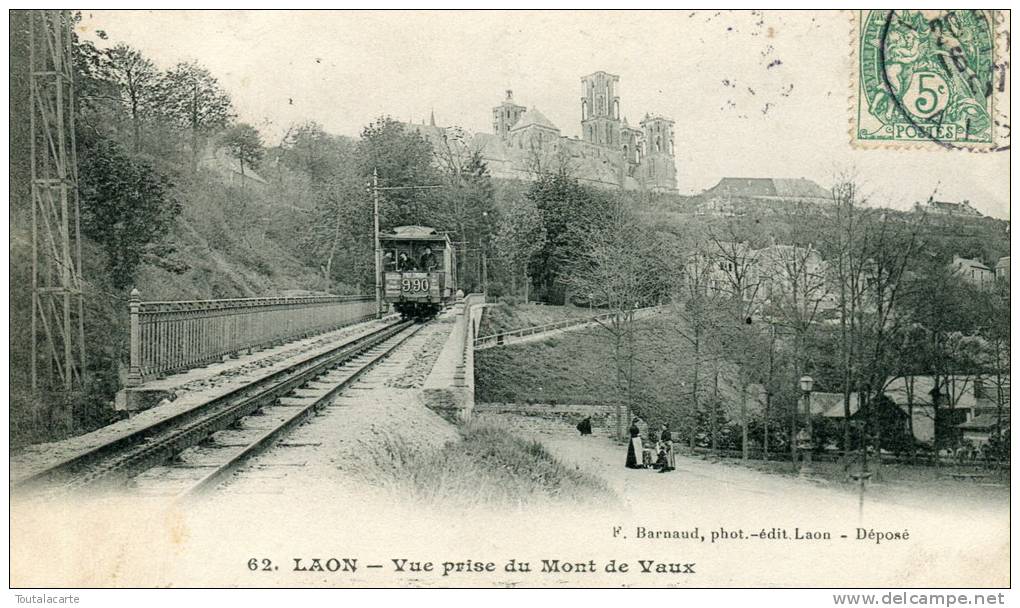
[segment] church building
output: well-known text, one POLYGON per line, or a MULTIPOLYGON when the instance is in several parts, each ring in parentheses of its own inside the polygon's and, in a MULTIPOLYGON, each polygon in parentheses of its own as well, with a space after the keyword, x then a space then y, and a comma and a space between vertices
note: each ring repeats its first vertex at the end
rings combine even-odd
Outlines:
POLYGON ((619 76, 599 71, 581 78, 580 119, 581 137, 568 137, 538 109, 517 103, 509 89, 499 104, 492 108, 492 133, 468 133, 457 127, 439 127, 432 125, 406 125, 432 141, 436 145, 443 144, 449 148, 451 140, 459 143, 459 149, 465 153, 480 151, 494 177, 513 179, 532 179, 536 173, 565 163, 569 171, 581 181, 598 187, 669 192, 677 192, 673 120, 662 116, 646 114, 637 127, 633 127, 621 113, 619 76))

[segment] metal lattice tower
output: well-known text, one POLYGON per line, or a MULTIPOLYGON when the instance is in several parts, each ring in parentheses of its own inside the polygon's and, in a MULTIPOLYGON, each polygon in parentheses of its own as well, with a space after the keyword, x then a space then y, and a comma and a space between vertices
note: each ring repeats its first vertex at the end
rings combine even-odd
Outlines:
POLYGON ((79 201, 75 132, 75 115, 70 12, 58 10, 29 10, 29 15, 31 134, 32 259, 32 350, 31 373, 33 389, 40 388, 70 391, 81 388, 84 365, 84 340, 79 201), (50 363, 39 369, 44 360, 50 363))

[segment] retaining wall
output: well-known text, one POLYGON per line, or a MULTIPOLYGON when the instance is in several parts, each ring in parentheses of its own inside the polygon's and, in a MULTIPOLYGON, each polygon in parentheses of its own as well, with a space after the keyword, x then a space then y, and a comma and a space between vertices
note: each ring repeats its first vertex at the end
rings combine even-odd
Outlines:
POLYGON ((474 354, 473 341, 485 301, 484 294, 470 294, 457 303, 435 322, 442 324, 451 324, 449 335, 431 371, 425 381, 421 393, 421 399, 425 405, 447 419, 456 422, 467 420, 471 415, 474 405, 474 354))

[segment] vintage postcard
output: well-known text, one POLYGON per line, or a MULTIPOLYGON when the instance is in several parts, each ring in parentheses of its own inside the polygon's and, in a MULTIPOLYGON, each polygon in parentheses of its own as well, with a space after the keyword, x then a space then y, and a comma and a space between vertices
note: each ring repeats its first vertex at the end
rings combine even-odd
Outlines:
POLYGON ((10 11, 9 582, 20 603, 59 603, 83 588, 605 587, 834 589, 823 602, 916 605, 945 601, 939 589, 968 589, 952 603, 1003 603, 1010 579, 1010 13, 992 10, 714 11, 103 11, 10 11))

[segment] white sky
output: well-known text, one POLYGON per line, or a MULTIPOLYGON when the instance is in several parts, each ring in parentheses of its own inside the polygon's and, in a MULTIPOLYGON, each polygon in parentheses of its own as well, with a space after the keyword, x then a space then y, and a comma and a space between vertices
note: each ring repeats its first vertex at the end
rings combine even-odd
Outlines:
POLYGON ((999 217, 1009 217, 1009 152, 986 154, 938 150, 853 150, 848 143, 851 33, 847 12, 664 12, 469 12, 457 13, 205 11, 98 11, 86 13, 82 26, 86 36, 101 28, 109 34, 108 45, 123 41, 141 50, 161 67, 193 59, 208 67, 230 93, 241 119, 258 126, 269 144, 276 144, 288 125, 312 118, 334 133, 356 136, 364 125, 383 114, 420 123, 434 109, 438 125, 459 125, 475 131, 490 131, 491 109, 511 87, 519 104, 537 107, 567 135, 580 135, 580 76, 602 69, 620 76, 621 112, 635 126, 646 112, 666 114, 675 120, 678 176, 681 193, 699 192, 725 177, 806 177, 828 186, 836 170, 853 166, 877 203, 902 208, 929 197, 938 182, 938 199, 968 199, 982 212, 999 217))

